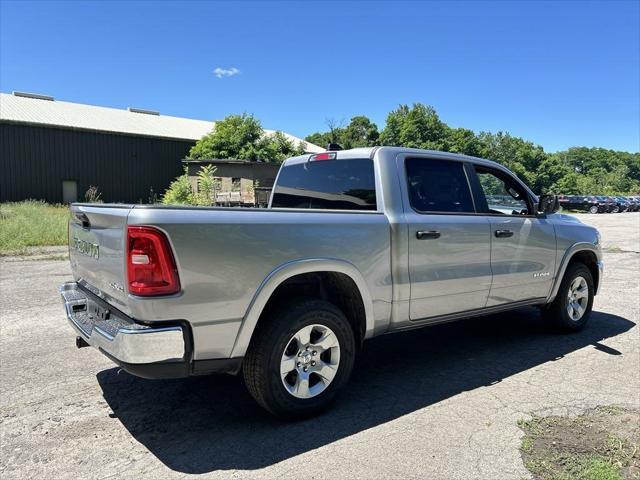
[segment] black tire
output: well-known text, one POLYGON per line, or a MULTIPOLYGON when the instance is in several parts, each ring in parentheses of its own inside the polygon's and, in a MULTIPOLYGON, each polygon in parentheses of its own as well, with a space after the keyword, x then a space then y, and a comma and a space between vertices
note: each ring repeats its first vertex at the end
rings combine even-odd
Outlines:
POLYGON ((274 415, 285 420, 296 420, 316 415, 329 407, 342 387, 347 383, 352 372, 356 353, 356 345, 354 333, 351 326, 342 311, 329 302, 309 299, 298 301, 270 313, 267 318, 262 318, 260 325, 255 333, 243 362, 243 375, 245 383, 251 395, 261 406, 274 415), (310 398, 301 399, 294 396, 285 388, 280 373, 280 365, 282 356, 294 335, 304 327, 315 324, 326 326, 332 330, 338 340, 340 352, 340 359, 335 377, 321 393, 310 398))
POLYGON ((593 214, 597 214, 598 212, 598 207, 596 206, 591 206, 589 209, 589 213, 593 214))
POLYGON ((568 267, 564 275, 555 300, 542 311, 545 319, 556 329, 563 332, 577 332, 584 328, 590 317, 592 309, 594 296, 594 285, 593 278, 590 271, 583 263, 577 262, 573 262, 568 267), (568 313, 569 297, 569 290, 572 283, 578 277, 584 278, 586 282, 588 291, 588 298, 586 308, 579 320, 573 320, 568 313))

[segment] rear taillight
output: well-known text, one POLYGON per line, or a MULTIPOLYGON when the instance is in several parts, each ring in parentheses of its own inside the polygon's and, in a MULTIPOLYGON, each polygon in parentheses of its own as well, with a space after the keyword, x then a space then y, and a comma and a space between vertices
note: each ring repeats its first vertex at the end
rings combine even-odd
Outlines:
POLYGON ((153 227, 139 226, 129 226, 127 233, 127 265, 128 287, 130 293, 139 296, 152 296, 174 294, 180 292, 180 284, 176 264, 168 241, 164 233, 153 227))

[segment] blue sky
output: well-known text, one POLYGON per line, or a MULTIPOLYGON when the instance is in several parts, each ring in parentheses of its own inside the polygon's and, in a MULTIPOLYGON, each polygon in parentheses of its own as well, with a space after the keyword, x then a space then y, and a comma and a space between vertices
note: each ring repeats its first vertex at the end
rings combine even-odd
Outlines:
POLYGON ((576 145, 598 146, 629 151, 640 150, 640 1, 603 2, 430 2, 276 3, 138 2, 37 2, 0 0, 0 89, 4 92, 19 90, 49 94, 61 100, 124 108, 131 106, 154 109, 164 114, 204 119, 218 119, 232 113, 250 112, 258 116, 265 128, 280 129, 301 136, 326 128, 326 119, 347 120, 352 116, 364 113, 382 127, 387 113, 401 103, 423 102, 434 106, 443 120, 452 126, 489 131, 505 130, 536 142, 550 152, 576 145))

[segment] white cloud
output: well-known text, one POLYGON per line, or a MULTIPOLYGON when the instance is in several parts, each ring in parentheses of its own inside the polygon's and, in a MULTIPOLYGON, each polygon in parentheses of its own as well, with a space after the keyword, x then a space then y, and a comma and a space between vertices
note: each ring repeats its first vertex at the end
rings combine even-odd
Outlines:
POLYGON ((240 73, 240 70, 235 67, 232 67, 227 69, 219 67, 218 67, 213 70, 213 72, 217 78, 229 77, 237 75, 240 73))

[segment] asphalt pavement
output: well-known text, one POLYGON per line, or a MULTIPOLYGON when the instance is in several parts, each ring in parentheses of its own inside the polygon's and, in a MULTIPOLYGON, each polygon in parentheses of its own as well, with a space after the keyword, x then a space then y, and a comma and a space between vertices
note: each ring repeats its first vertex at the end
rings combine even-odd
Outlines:
POLYGON ((517 450, 523 435, 516 422, 533 414, 575 414, 601 404, 640 407, 640 213, 579 216, 602 229, 606 268, 601 292, 595 299, 593 316, 586 330, 572 335, 554 335, 540 320, 538 310, 531 308, 377 338, 367 344, 349 386, 331 411, 317 418, 297 423, 280 423, 256 406, 237 377, 217 376, 161 381, 142 380, 121 371, 95 349, 75 349, 73 333, 64 316, 56 286, 71 278, 68 263, 60 260, 0 258, 0 476, 4 479, 184 478, 200 475, 205 478, 343 478, 520 479, 530 477, 517 450))

